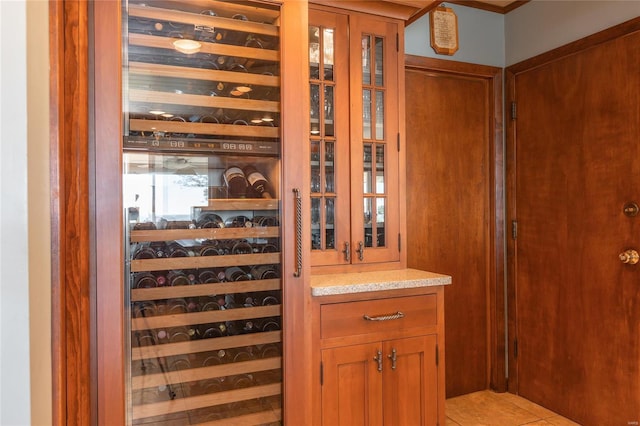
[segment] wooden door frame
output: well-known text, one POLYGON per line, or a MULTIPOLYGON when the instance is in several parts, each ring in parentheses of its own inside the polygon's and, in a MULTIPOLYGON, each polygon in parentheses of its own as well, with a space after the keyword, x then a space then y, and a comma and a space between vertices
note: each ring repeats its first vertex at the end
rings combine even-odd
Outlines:
POLYGON ((88 2, 68 1, 62 2, 51 0, 49 4, 50 60, 50 147, 52 294, 52 382, 53 425, 94 424, 91 396, 93 392, 91 356, 91 288, 89 171, 88 86, 88 2))
POLYGON ((507 331, 505 317, 506 310, 505 292, 506 280, 505 276, 504 191, 504 166, 502 77, 502 68, 409 55, 405 55, 405 70, 445 73, 483 79, 488 82, 493 99, 489 106, 493 117, 493 125, 488 127, 491 133, 489 151, 490 155, 491 179, 489 186, 491 190, 489 211, 491 216, 490 225, 490 237, 489 260, 490 280, 487 295, 487 302, 489 309, 487 313, 488 326, 487 345, 489 353, 487 355, 488 362, 487 369, 489 388, 502 393, 507 390, 506 362, 506 346, 505 335, 507 331))
MULTIPOLYGON (((512 111, 511 107, 516 101, 515 81, 518 75, 549 63, 583 51, 603 43, 608 42, 640 30, 640 17, 638 17, 536 56, 510 66, 505 69, 505 110, 512 111)), ((517 295, 517 271, 516 258, 517 240, 510 237, 507 241, 507 294, 508 318, 507 322, 508 334, 508 390, 517 394, 518 384, 518 377, 517 360, 514 355, 517 336, 517 309, 516 305, 517 295)), ((506 220, 511 224, 517 217, 515 200, 516 192, 516 122, 511 112, 505 123, 506 141, 506 181, 507 211, 506 220)))

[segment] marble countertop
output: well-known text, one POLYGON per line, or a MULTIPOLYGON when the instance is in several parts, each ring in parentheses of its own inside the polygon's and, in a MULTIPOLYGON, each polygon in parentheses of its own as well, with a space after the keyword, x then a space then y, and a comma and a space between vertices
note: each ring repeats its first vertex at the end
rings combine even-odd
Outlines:
POLYGON ((398 270, 392 270, 337 274, 315 275, 311 275, 311 290, 312 296, 323 296, 398 289, 445 285, 451 284, 451 278, 450 276, 414 269, 402 269, 398 270))

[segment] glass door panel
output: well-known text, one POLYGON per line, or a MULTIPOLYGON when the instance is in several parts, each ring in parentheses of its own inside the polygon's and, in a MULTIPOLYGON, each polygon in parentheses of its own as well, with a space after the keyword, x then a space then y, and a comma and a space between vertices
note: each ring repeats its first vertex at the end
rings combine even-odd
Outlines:
POLYGON ((309 42, 310 94, 311 101, 309 142, 311 150, 310 166, 311 174, 311 236, 312 264, 317 265, 343 263, 347 262, 346 257, 342 254, 340 245, 348 243, 349 213, 349 149, 348 82, 347 65, 348 50, 336 41, 346 37, 346 17, 336 14, 310 10, 309 42))
POLYGON ((396 41, 399 24, 374 17, 354 16, 351 22, 351 48, 359 53, 351 57, 351 68, 360 70, 361 76, 353 76, 351 94, 356 98, 352 104, 352 152, 355 158, 360 158, 362 162, 353 162, 354 191, 359 192, 352 194, 352 205, 359 210, 352 213, 353 237, 354 244, 364 246, 363 255, 359 251, 357 258, 364 263, 395 261, 399 259, 399 211, 398 188, 399 167, 398 98, 395 89, 398 85, 399 62, 396 41))
POLYGON ((125 211, 127 347, 127 424, 158 424, 187 425, 218 421, 229 424, 243 419, 258 424, 281 424, 282 360, 280 242, 280 123, 279 8, 260 2, 237 3, 210 1, 205 8, 201 2, 129 2, 124 4, 124 80, 123 191, 125 211))

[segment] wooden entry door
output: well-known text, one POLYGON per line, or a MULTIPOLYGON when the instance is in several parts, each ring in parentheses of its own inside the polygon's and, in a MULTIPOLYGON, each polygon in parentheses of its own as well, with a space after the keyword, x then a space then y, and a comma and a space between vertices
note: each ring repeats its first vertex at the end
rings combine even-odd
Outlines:
POLYGON ((497 68, 406 55, 405 60, 406 72, 407 186, 407 266, 451 275, 453 284, 445 287, 445 318, 446 396, 451 397, 489 388, 505 390, 504 283, 502 173, 502 70, 497 68))
POLYGON ((623 212, 623 206, 630 201, 640 202, 640 21, 636 19, 633 25, 624 25, 508 69, 508 87, 515 104, 515 118, 509 128, 509 220, 517 221, 517 234, 510 241, 510 369, 509 388, 524 397, 585 425, 617 425, 636 424, 640 419, 640 265, 623 264, 617 255, 628 249, 640 250, 640 216, 628 217, 623 212))

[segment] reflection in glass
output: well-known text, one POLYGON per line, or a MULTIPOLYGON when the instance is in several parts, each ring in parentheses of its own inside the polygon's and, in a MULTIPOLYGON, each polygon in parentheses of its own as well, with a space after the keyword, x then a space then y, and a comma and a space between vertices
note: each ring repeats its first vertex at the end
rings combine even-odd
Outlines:
POLYGON ((384 91, 376 91, 376 116, 375 120, 376 126, 376 140, 384 140, 384 91))
POLYGON ((371 227, 372 220, 373 216, 372 205, 372 199, 370 198, 365 198, 364 201, 364 221, 365 227, 371 227))
POLYGON ((375 85, 379 87, 384 87, 383 80, 384 82, 383 67, 383 51, 384 39, 381 37, 376 37, 375 40, 375 85))
POLYGON ((324 167, 325 175, 325 192, 331 193, 335 192, 335 179, 334 172, 333 159, 334 143, 328 141, 325 145, 326 149, 325 156, 325 169, 324 167))
POLYGON ((325 85, 324 90, 324 114, 325 112, 324 120, 325 132, 324 136, 334 136, 334 107, 333 109, 334 101, 334 86, 325 85))
POLYGON ((318 198, 312 198, 311 203, 311 222, 312 228, 314 228, 319 227, 320 221, 320 199, 318 198))
POLYGON ((384 194, 385 190, 385 180, 384 157, 384 150, 385 146, 380 144, 376 146, 376 159, 375 161, 376 165, 376 169, 375 176, 376 174, 375 191, 378 194, 384 194))
POLYGON ((382 247, 386 245, 385 236, 385 198, 378 198, 376 201, 376 239, 377 237, 376 246, 378 247, 382 247))
POLYGON ((363 160, 364 164, 363 175, 363 180, 364 186, 363 190, 365 194, 373 193, 372 173, 372 169, 371 165, 372 159, 372 144, 365 144, 363 147, 363 160))
POLYGON ((320 153, 319 155, 320 149, 320 142, 318 141, 311 141, 311 163, 314 164, 315 162, 316 166, 320 160, 320 153))
POLYGON ((319 124, 320 118, 320 89, 318 84, 310 84, 310 127, 312 135, 318 135, 320 132, 319 124))
POLYGON ((323 39, 324 73, 324 80, 332 81, 333 79, 334 50, 334 37, 333 39, 334 30, 326 27, 323 31, 323 39))
POLYGON ((372 236, 373 232, 372 220, 374 220, 374 214, 372 210, 372 198, 365 198, 364 201, 364 239, 364 243, 365 247, 373 247, 373 240, 372 236))
POLYGON ((371 139, 372 135, 372 131, 371 129, 372 125, 371 96, 371 90, 367 89, 363 89, 362 101, 363 105, 363 114, 362 112, 363 120, 363 139, 371 139))
POLYGON ((370 64, 371 60, 371 45, 370 47, 371 42, 369 36, 366 35, 362 37, 362 72, 363 84, 367 85, 371 85, 371 73, 370 68, 371 68, 370 64))
POLYGON ((321 234, 320 227, 320 198, 311 198, 311 244, 313 250, 318 250, 322 248, 321 234))
POLYGON ((321 184, 320 175, 320 169, 319 165, 312 165, 311 170, 311 192, 314 193, 319 193, 320 191, 320 182, 321 184))
POLYGON ((320 48, 319 37, 320 28, 313 26, 309 26, 309 52, 310 74, 310 79, 319 79, 320 48))
POLYGON ((334 211, 335 203, 335 198, 326 198, 325 203, 325 221, 326 225, 325 242, 325 249, 335 249, 335 231, 333 227, 334 221, 335 209, 334 211))

